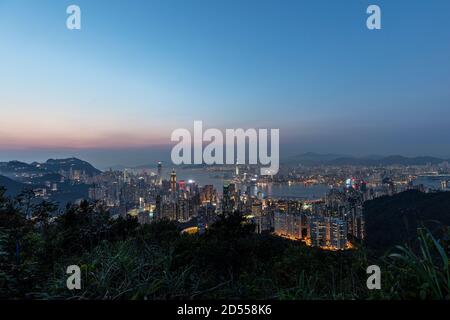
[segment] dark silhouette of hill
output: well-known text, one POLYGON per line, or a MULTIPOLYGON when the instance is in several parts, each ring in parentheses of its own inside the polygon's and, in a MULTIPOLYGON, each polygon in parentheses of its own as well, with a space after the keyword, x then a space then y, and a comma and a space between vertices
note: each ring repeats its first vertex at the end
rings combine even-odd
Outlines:
MULTIPOLYGON (((83 184, 72 184, 68 182, 63 183, 58 183, 58 192, 52 192, 48 200, 58 205, 61 210, 69 203, 73 203, 79 200, 86 199, 88 198, 88 193, 89 185, 83 184)), ((43 187, 45 186, 42 184, 27 184, 16 181, 4 176, 0 176, 0 189, 3 188, 5 189, 5 196, 11 197, 15 197, 22 193, 23 191, 43 187)))
POLYGON ((398 155, 395 155, 384 157, 373 155, 365 157, 358 157, 344 156, 332 154, 326 154, 306 153, 289 158, 285 163, 290 164, 301 164, 306 166, 321 165, 337 165, 335 166, 343 165, 366 166, 378 166, 401 165, 424 165, 431 164, 435 165, 450 160, 427 156, 413 157, 406 157, 398 155))
POLYGON ((66 159, 50 159, 45 162, 41 166, 44 170, 52 172, 59 172, 60 170, 69 171, 70 169, 75 170, 85 171, 86 174, 93 176, 101 173, 101 171, 97 169, 87 162, 76 158, 68 158, 66 159))
POLYGON ((10 196, 15 196, 22 192, 25 189, 30 188, 27 185, 13 180, 4 176, 0 176, 0 188, 2 187, 6 189, 5 195, 10 196))
POLYGON ((415 190, 411 190, 392 196, 388 196, 382 197, 366 202, 364 206, 364 211, 366 223, 366 237, 365 241, 368 246, 376 250, 385 250, 400 244, 414 244, 417 236, 417 228, 423 225, 431 229, 437 228, 439 224, 450 226, 450 192, 424 193, 415 190))
POLYGON ((37 176, 30 179, 31 183, 35 185, 39 184, 43 184, 46 182, 54 183, 58 183, 61 181, 62 177, 62 175, 55 173, 48 173, 50 174, 45 174, 41 176, 37 176))
POLYGON ((0 174, 8 176, 18 176, 24 173, 28 173, 55 174, 61 171, 66 171, 75 170, 84 171, 87 175, 92 176, 97 175, 101 173, 101 171, 97 169, 89 163, 85 161, 75 158, 68 158, 64 159, 50 159, 43 163, 34 162, 30 164, 18 161, 0 162, 0 174))
POLYGON ((13 174, 30 173, 37 173, 41 171, 41 169, 33 164, 28 164, 23 162, 17 161, 11 161, 7 162, 0 162, 0 173, 1 173, 5 175, 13 174))
POLYGON ((421 157, 416 157, 410 158, 398 155, 394 155, 377 159, 359 158, 354 158, 350 157, 346 158, 338 158, 331 161, 331 164, 338 165, 353 165, 376 166, 401 165, 424 165, 431 164, 436 165, 448 160, 432 157, 425 156, 421 157))

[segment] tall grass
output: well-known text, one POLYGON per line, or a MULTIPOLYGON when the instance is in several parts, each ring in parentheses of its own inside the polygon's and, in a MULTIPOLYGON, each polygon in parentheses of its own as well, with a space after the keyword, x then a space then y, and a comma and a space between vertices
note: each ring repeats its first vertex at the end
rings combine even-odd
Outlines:
POLYGON ((122 241, 115 243, 109 243, 105 241, 88 254, 71 263, 80 265, 82 276, 82 289, 71 291, 66 290, 66 277, 64 266, 70 263, 61 264, 55 271, 55 277, 45 291, 50 294, 37 298, 50 299, 105 299, 109 300, 124 299, 166 299, 187 298, 187 292, 195 289, 194 284, 188 280, 190 267, 173 270, 172 265, 172 255, 167 252, 163 252, 157 247, 146 247, 138 246, 135 241, 122 241))
POLYGON ((397 271, 406 273, 414 280, 419 287, 419 297, 423 299, 450 299, 450 278, 448 245, 441 240, 437 240, 427 228, 418 228, 418 250, 414 250, 409 247, 401 246, 396 246, 397 252, 390 254, 389 257, 394 260, 392 264, 397 271))

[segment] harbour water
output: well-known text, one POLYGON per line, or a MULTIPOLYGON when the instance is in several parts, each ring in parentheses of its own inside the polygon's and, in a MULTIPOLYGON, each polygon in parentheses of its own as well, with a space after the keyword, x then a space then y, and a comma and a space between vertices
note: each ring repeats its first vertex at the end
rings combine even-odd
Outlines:
POLYGON ((425 188, 429 189, 440 190, 441 188, 441 181, 450 181, 450 175, 423 175, 425 176, 420 176, 415 180, 414 181, 414 185, 418 185, 422 184, 425 188))
MULTIPOLYGON (((252 193, 262 192, 263 195, 273 197, 271 198, 296 199, 302 199, 311 200, 318 199, 326 195, 329 190, 329 186, 318 184, 320 185, 288 184, 271 183, 262 185, 252 186, 252 193)), ((183 180, 188 181, 193 180, 200 186, 209 185, 213 185, 220 195, 222 192, 224 183, 231 180, 233 176, 231 172, 210 172, 203 169, 198 169, 178 168, 176 171, 178 181, 183 180)), ((171 168, 163 168, 162 172, 164 179, 168 180, 170 176, 171 168)), ((156 173, 156 168, 144 169, 148 172, 156 173)), ((246 190, 247 185, 238 185, 237 187, 242 190, 246 190)))

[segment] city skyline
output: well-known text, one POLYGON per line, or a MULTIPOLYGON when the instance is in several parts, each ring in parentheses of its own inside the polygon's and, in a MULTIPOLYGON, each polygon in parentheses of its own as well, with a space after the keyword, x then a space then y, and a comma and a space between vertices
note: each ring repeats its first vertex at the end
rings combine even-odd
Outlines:
POLYGON ((126 6, 119 1, 96 2, 76 1, 82 11, 82 29, 70 31, 65 27, 67 1, 18 2, 3 0, 0 4, 0 36, 3 48, 0 52, 0 103, 2 110, 0 121, 0 161, 16 159, 30 161, 61 157, 78 156, 103 167, 118 165, 140 165, 170 157, 170 132, 178 128, 191 127, 194 120, 203 120, 208 127, 225 128, 280 128, 281 156, 313 152, 363 156, 368 154, 450 157, 447 120, 450 115, 450 94, 447 89, 450 82, 450 32, 447 27, 450 9, 449 2, 375 1, 382 9, 382 30, 370 31, 365 26, 369 1, 350 2, 345 6, 333 1, 283 1, 281 5, 270 1, 168 1, 134 2, 126 6))
POLYGON ((135 310, 136 302, 124 309, 127 300, 142 301, 144 308, 178 319, 247 316, 277 319, 310 310, 315 316, 327 309, 330 315, 349 314, 348 302, 341 313, 338 302, 320 309, 303 301, 380 301, 450 300, 450 39, 450 0, 278 0, 0 0, 0 300, 23 301, 120 301, 119 310, 135 310))

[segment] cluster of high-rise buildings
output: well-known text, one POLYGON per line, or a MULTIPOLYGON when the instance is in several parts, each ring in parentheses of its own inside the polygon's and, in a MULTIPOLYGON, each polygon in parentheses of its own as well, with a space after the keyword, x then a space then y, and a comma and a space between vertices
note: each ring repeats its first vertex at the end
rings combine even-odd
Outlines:
POLYGON ((215 221, 219 214, 228 214, 237 210, 250 222, 254 223, 257 233, 272 232, 276 235, 303 241, 307 244, 323 248, 342 250, 350 247, 348 236, 362 239, 364 235, 364 224, 362 214, 362 204, 365 194, 354 185, 348 186, 342 191, 332 191, 323 199, 311 201, 306 200, 274 199, 263 194, 258 188, 258 180, 254 175, 236 167, 234 179, 224 184, 222 190, 216 190, 213 185, 199 186, 194 180, 178 180, 176 171, 172 170, 166 180, 162 175, 162 164, 158 163, 156 174, 144 172, 137 174, 127 171, 107 171, 96 177, 96 183, 88 190, 91 199, 104 201, 114 214, 124 216, 129 215, 137 217, 140 223, 147 223, 159 219, 167 219, 179 222, 191 228, 195 225, 200 233, 215 221))
POLYGON ((336 250, 344 250, 352 247, 350 239, 364 239, 364 220, 362 207, 363 199, 363 193, 350 187, 340 190, 333 190, 322 200, 306 203, 301 206, 294 207, 290 207, 286 210, 280 210, 274 213, 274 233, 280 236, 303 241, 309 245, 325 249, 336 250))
MULTIPOLYGON (((165 180, 161 161, 156 168, 156 173, 124 171, 107 171, 93 178, 94 183, 89 190, 90 199, 100 200, 110 207, 113 214, 124 216, 129 215, 137 217, 140 223, 147 223, 160 219, 167 219, 179 222, 191 231, 195 228, 200 232, 216 221, 219 214, 228 214, 238 210, 248 221, 253 223, 258 233, 272 233, 279 236, 303 242, 308 245, 331 250, 344 250, 352 247, 355 240, 365 238, 363 202, 385 195, 391 195, 409 189, 420 189, 424 187, 413 183, 411 168, 398 169, 394 168, 323 168, 316 174, 313 167, 307 174, 292 171, 279 175, 269 182, 266 177, 257 177, 251 167, 237 166, 233 171, 233 177, 218 190, 212 185, 198 185, 194 180, 178 180, 176 171, 172 170, 165 180), (298 199, 283 197, 274 198, 263 193, 259 187, 260 184, 275 183, 300 183, 294 179, 300 180, 306 185, 329 181, 329 191, 326 196, 321 196, 314 200, 298 199), (344 174, 352 174, 354 178, 344 178, 344 174)), ((442 189, 448 188, 448 184, 443 182, 442 189)))

